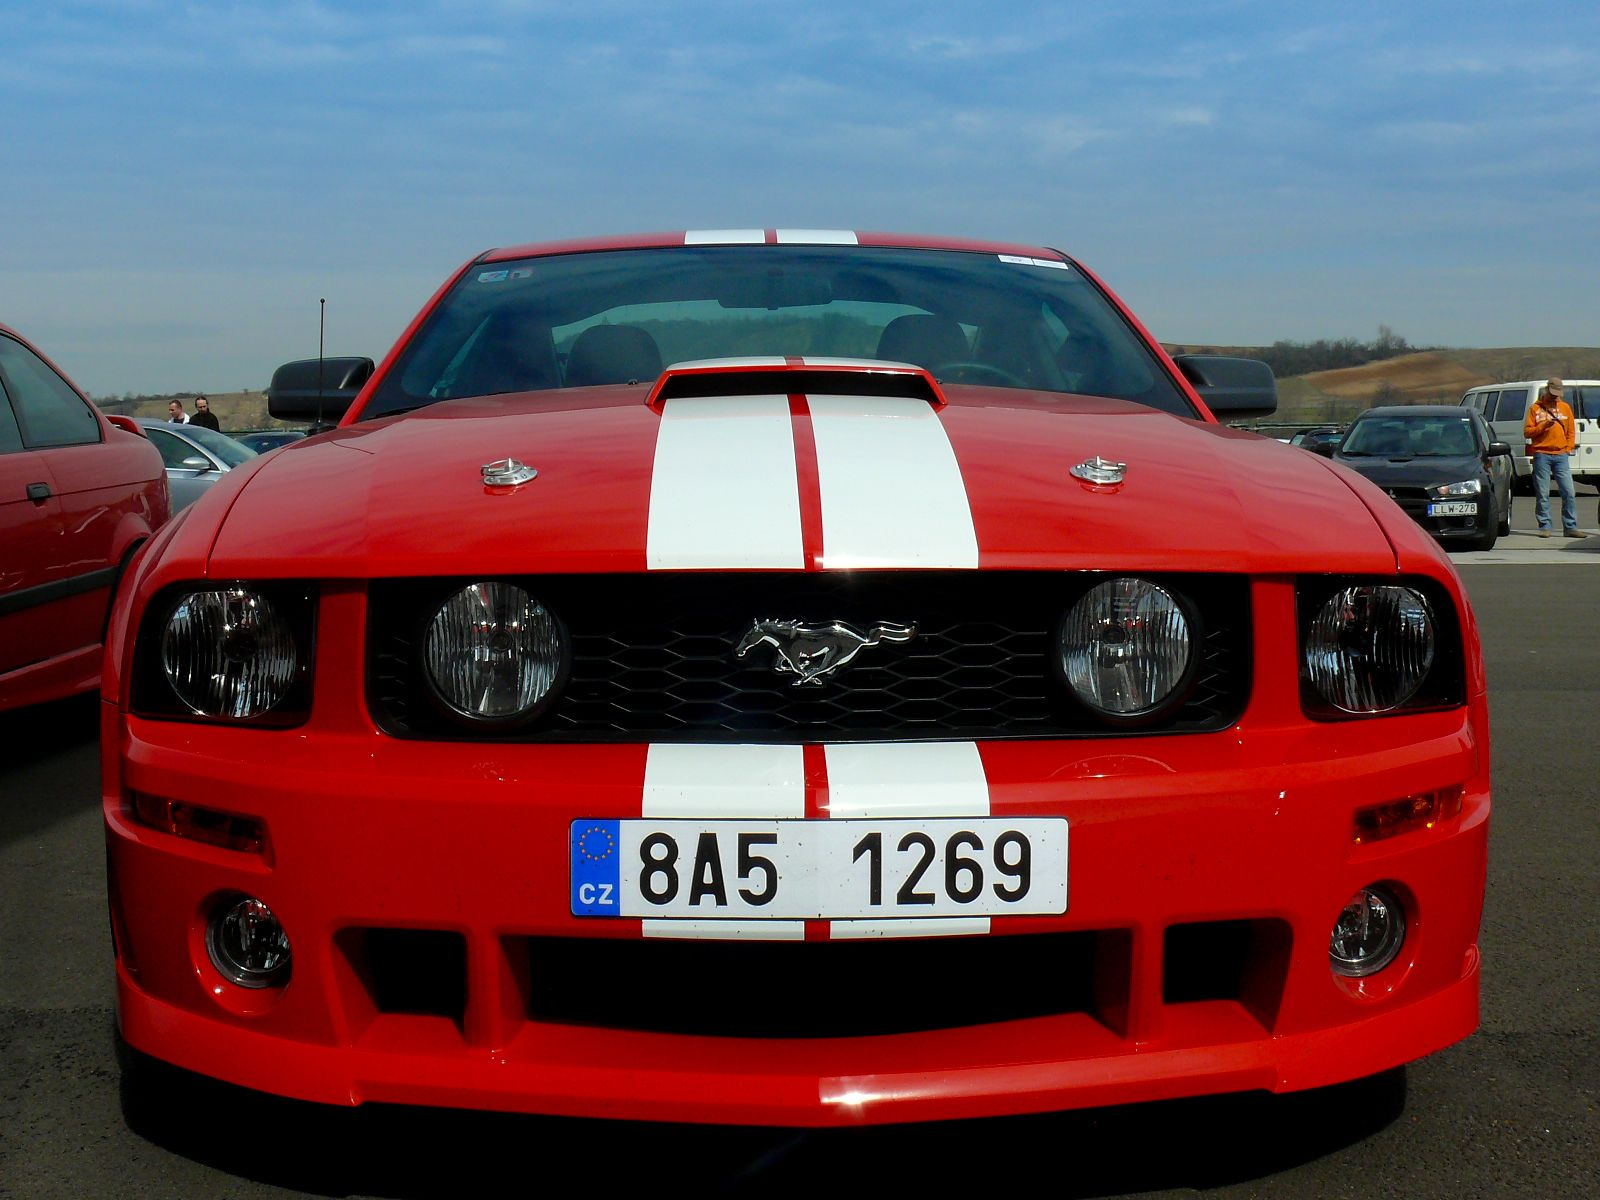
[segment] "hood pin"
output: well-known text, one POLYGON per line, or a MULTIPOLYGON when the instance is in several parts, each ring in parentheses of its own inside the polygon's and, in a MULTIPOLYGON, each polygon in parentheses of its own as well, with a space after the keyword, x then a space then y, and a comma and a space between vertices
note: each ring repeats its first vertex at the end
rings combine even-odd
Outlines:
POLYGON ((1113 485, 1123 483, 1127 468, 1126 463, 1108 461, 1097 455, 1070 468, 1070 475, 1095 485, 1113 485))
POLYGON ((485 465, 480 469, 485 487, 500 488, 516 487, 533 479, 538 475, 537 470, 513 458, 506 458, 485 465))

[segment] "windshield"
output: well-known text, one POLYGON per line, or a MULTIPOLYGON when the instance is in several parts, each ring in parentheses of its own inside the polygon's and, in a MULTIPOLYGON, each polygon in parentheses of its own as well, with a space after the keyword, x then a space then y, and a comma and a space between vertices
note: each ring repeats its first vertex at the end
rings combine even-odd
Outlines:
POLYGON ((1379 456, 1394 458, 1475 456, 1478 452, 1469 415, 1459 416, 1361 418, 1354 424, 1339 450, 1342 455, 1379 456))
POLYGON ((713 358, 757 356, 847 357, 910 362, 930 369, 942 382, 1091 394, 1131 400, 1187 417, 1197 413, 1140 338, 1094 285, 1071 264, 981 253, 850 246, 687 246, 546 256, 474 266, 463 275, 402 353, 362 413, 366 419, 458 397, 636 382, 652 383, 667 364, 713 358))

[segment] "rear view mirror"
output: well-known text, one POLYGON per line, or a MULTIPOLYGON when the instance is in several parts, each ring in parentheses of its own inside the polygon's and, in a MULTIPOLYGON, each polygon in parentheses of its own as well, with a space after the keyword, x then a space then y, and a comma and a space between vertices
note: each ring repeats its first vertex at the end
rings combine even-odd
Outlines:
POLYGON ((1211 355, 1185 355, 1174 358, 1174 362, 1214 414, 1221 418, 1238 418, 1270 415, 1276 411, 1278 402, 1275 379, 1269 366, 1258 360, 1211 355))
POLYGON ((272 417, 283 420, 333 422, 342 417, 374 370, 373 359, 362 357, 330 358, 297 360, 280 366, 274 373, 267 392, 269 413, 272 417))
POLYGON ((181 469, 205 472, 213 469, 213 465, 208 458, 198 455, 192 455, 183 459, 180 465, 181 469))
POLYGON ((758 274, 744 275, 730 279, 720 287, 717 299, 720 306, 726 309, 764 309, 770 311, 782 309, 825 305, 833 301, 833 289, 830 279, 811 275, 797 275, 774 269, 758 274))
POLYGON ((1334 456, 1339 444, 1338 442, 1318 442, 1304 448, 1308 449, 1313 453, 1330 459, 1334 456))
POLYGON ((1487 453, 1489 457, 1504 456, 1510 456, 1512 452, 1511 448, 1507 443, 1495 441, 1490 443, 1487 449, 1487 453))

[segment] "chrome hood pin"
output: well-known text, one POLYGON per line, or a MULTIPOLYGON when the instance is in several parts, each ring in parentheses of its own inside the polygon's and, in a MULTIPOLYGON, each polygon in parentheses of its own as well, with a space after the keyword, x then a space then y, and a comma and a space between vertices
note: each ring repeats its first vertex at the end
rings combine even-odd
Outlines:
POLYGON ((538 474, 537 470, 513 458, 505 458, 482 466, 481 473, 485 487, 515 487, 534 479, 538 474))
POLYGON ((1070 475, 1092 484, 1101 485, 1121 484, 1124 480, 1127 468, 1126 463, 1108 461, 1097 455, 1093 458, 1080 463, 1070 468, 1070 475))

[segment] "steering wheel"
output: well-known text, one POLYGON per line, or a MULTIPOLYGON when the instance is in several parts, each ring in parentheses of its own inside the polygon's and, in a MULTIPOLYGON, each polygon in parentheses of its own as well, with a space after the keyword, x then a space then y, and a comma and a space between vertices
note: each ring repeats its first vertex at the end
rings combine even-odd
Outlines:
POLYGON ((948 382, 982 384, 987 383, 1006 387, 1025 388, 1029 385, 1018 376, 1002 368, 990 364, 969 360, 954 360, 949 362, 938 364, 930 368, 930 373, 941 382, 948 382))

